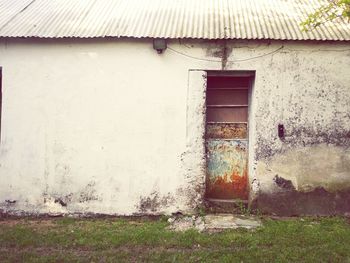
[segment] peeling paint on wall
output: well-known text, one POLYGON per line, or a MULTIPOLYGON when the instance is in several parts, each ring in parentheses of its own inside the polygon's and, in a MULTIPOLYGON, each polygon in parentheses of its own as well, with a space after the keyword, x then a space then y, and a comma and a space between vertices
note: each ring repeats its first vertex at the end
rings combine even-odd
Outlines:
POLYGON ((181 160, 181 168, 184 175, 185 183, 180 192, 184 194, 183 198, 188 211, 192 211, 192 212, 202 205, 204 201, 205 187, 205 174, 206 170, 205 147, 205 114, 206 110, 205 105, 205 98, 207 79, 206 72, 194 70, 189 72, 188 75, 187 105, 186 128, 186 152, 183 153, 181 160))

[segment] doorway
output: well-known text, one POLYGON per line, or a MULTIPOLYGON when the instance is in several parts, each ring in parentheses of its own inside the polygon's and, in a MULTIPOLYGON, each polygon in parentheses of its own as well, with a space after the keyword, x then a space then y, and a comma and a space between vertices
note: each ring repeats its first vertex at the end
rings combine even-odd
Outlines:
POLYGON ((248 180, 248 130, 249 96, 254 74, 250 72, 207 72, 207 79, 206 104, 206 128, 205 132, 206 164, 206 198, 210 200, 248 200, 249 193, 248 180))

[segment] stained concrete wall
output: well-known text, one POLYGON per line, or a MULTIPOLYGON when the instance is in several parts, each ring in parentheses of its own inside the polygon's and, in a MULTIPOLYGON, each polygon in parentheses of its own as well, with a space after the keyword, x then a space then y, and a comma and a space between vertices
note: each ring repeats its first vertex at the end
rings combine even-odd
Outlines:
POLYGON ((205 72, 200 70, 256 70, 256 76, 250 99, 249 134, 250 145, 249 160, 250 194, 251 204, 264 212, 280 214, 320 214, 343 213, 349 211, 350 167, 350 52, 348 43, 323 42, 241 41, 168 41, 169 48, 160 56, 153 50, 151 40, 112 39, 100 40, 16 40, 2 39, 0 43, 0 65, 3 69, 2 135, 0 149, 0 208, 4 213, 98 213, 127 215, 143 213, 169 213, 178 211, 193 212, 203 201, 205 176, 204 133, 205 72), (285 138, 278 138, 277 127, 280 123, 285 125, 285 138))

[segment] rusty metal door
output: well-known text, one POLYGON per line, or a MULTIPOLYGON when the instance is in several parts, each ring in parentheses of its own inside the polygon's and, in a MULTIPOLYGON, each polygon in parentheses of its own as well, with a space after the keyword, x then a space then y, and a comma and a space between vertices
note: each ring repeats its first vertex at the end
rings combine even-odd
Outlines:
POLYGON ((212 199, 235 200, 233 199, 248 200, 248 97, 250 82, 250 77, 212 76, 208 75, 207 84, 206 109, 206 142, 207 168, 206 197, 212 199))

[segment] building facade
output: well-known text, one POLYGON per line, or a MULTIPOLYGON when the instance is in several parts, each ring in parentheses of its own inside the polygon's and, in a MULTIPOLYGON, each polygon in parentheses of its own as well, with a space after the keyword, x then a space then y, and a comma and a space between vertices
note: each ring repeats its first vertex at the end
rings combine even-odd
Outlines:
POLYGON ((247 196, 238 196, 263 212, 279 214, 328 214, 349 212, 350 166, 350 89, 350 52, 348 43, 330 42, 258 41, 236 40, 169 40, 167 49, 160 55, 153 48, 151 39, 64 40, 2 39, 0 57, 2 69, 2 112, 0 165, 0 207, 5 213, 96 213, 125 215, 181 212, 193 212, 204 203, 207 193, 209 163, 208 146, 208 118, 215 118, 208 108, 208 96, 213 93, 208 86, 212 78, 239 78, 249 77, 252 81, 247 92, 247 109, 246 154, 240 157, 247 159, 247 196))
POLYGON ((300 24, 307 16, 326 2, 317 0, 176 0, 52 0, 0 0, 0 37, 1 97, 0 190, 0 213, 16 214, 112 214, 116 215, 194 213, 203 208, 231 210, 232 206, 247 205, 263 213, 282 215, 316 215, 343 214, 350 213, 350 24, 340 18, 305 32, 300 24))

